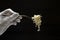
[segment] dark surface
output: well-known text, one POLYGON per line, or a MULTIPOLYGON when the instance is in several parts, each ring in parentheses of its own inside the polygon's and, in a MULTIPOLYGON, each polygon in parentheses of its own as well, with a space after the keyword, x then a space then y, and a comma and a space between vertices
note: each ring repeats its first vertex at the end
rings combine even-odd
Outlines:
POLYGON ((34 0, 7 0, 3 1, 4 0, 0 1, 0 12, 8 8, 10 8, 15 11, 21 14, 22 16, 23 14, 31 17, 35 14, 41 14, 43 16, 42 19, 41 31, 39 32, 35 31, 38 29, 36 28, 35 28, 33 23, 31 19, 25 18, 22 19, 20 24, 19 22, 17 26, 10 26, 10 28, 8 28, 8 29, 4 34, 0 36, 0 40, 50 40, 54 39, 52 40, 56 39, 54 38, 59 39, 60 34, 59 36, 60 33, 59 32, 60 30, 59 31, 60 28, 59 26, 60 22, 59 24, 60 20, 60 15, 58 13, 56 14, 57 9, 56 11, 57 7, 56 9, 56 0, 52 1, 52 0, 47 1, 49 0, 36 0, 38 1, 34 0))

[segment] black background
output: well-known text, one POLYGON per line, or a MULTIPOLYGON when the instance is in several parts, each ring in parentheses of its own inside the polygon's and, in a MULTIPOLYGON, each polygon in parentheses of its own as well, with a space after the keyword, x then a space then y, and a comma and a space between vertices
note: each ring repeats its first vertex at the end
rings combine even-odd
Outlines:
POLYGON ((23 14, 31 17, 35 14, 41 14, 42 16, 42 20, 41 31, 39 32, 35 31, 38 29, 33 26, 36 24, 33 24, 32 20, 27 18, 22 17, 24 18, 21 20, 21 23, 18 23, 17 26, 10 26, 4 34, 0 36, 0 40, 51 40, 57 38, 55 39, 59 39, 59 35, 60 37, 59 33, 60 29, 59 31, 60 27, 59 26, 60 22, 59 24, 60 20, 59 22, 60 18, 60 15, 57 13, 55 12, 58 10, 55 10, 59 8, 56 8, 56 0, 52 1, 54 0, 5 0, 3 1, 4 0, 0 1, 0 12, 8 8, 10 8, 14 11, 20 13, 22 16, 23 14))

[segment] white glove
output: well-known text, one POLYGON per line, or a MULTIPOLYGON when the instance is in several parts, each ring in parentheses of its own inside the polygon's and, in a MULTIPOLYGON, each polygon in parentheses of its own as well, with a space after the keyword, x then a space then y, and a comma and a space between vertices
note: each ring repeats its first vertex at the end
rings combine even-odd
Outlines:
POLYGON ((18 21, 19 23, 21 18, 22 20, 22 16, 15 12, 10 9, 7 9, 1 12, 0 13, 0 35, 1 35, 10 27, 8 26, 15 25, 16 25, 18 21))

